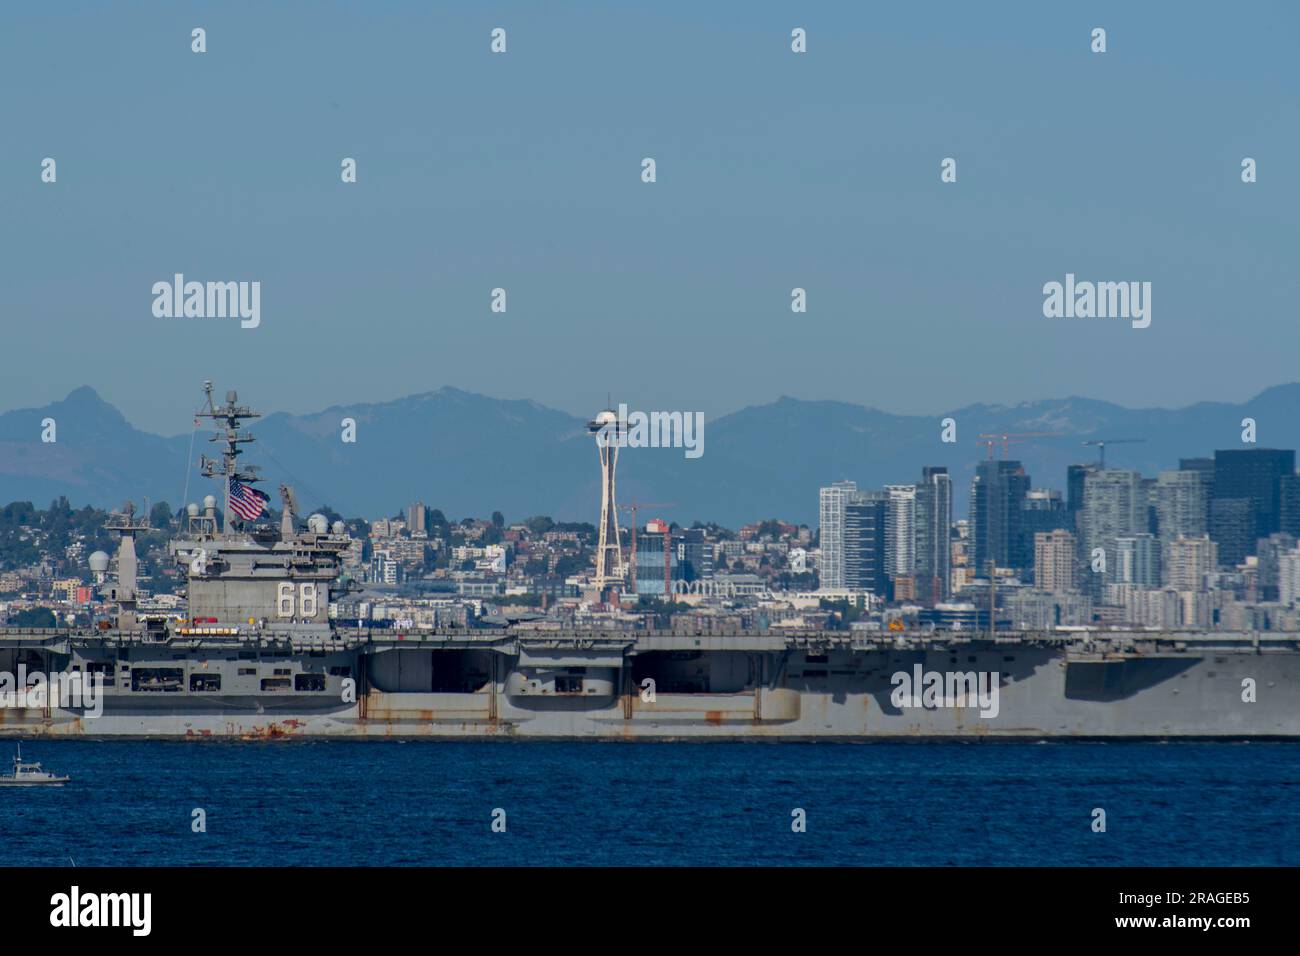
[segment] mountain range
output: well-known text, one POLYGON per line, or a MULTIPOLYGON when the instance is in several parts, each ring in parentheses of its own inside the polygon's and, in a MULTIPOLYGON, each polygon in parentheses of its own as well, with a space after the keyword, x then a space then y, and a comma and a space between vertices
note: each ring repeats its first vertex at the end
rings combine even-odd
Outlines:
MULTIPOLYGON (((864 488, 917 481, 922 465, 946 465, 954 476, 954 511, 964 514, 975 464, 990 453, 1001 458, 1005 449, 978 443, 981 433, 1036 433, 1006 447, 1007 456, 1023 462, 1036 487, 1064 488, 1067 465, 1097 459, 1087 439, 1143 439, 1106 448, 1107 464, 1153 475, 1187 457, 1211 456, 1216 448, 1241 447, 1242 419, 1256 420, 1258 447, 1300 448, 1300 382, 1270 387, 1246 403, 1200 403, 1180 409, 1131 409, 1100 400, 1075 397, 999 405, 974 405, 937 415, 899 415, 845 402, 780 399, 706 421, 704 455, 689 460, 681 448, 630 448, 622 450, 617 474, 619 502, 673 503, 671 507, 647 507, 639 518, 715 521, 732 527, 770 517, 816 525, 819 486, 848 477, 864 488), (956 443, 940 441, 945 417, 956 422, 956 443)), ((294 484, 304 509, 328 505, 345 515, 372 518, 393 515, 417 498, 453 518, 501 511, 509 522, 544 513, 558 520, 598 520, 600 483, 596 448, 582 418, 526 400, 504 400, 447 387, 387 402, 333 407, 306 416, 275 412, 249 424, 256 439, 245 462, 263 465, 264 487, 276 502, 275 483, 294 484), (343 418, 356 420, 356 443, 341 441, 343 418)), ((62 494, 75 505, 118 506, 125 500, 181 503, 216 491, 192 466, 200 454, 212 454, 205 431, 165 438, 139 430, 88 386, 48 406, 0 413, 0 502, 26 500, 42 506, 62 494), (55 442, 41 441, 45 419, 55 420, 55 442)), ((255 393, 240 396, 256 406, 255 393)))

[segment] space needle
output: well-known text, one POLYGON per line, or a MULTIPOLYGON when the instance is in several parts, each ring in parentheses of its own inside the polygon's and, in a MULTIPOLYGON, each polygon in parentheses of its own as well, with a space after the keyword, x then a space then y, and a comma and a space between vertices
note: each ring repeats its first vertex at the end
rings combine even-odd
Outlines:
POLYGON ((595 584, 602 589, 609 584, 623 581, 624 575, 619 527, 617 521, 616 488, 616 471, 619 448, 623 440, 623 428, 614 410, 605 409, 588 423, 588 431, 595 436, 601 468, 601 510, 596 565, 595 584))

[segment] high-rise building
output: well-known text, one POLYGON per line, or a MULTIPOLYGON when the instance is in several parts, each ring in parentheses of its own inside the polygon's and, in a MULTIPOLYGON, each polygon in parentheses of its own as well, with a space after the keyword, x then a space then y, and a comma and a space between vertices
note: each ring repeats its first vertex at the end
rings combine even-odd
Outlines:
POLYGON ((843 580, 839 587, 886 596, 888 591, 887 555, 888 501, 880 492, 856 492, 844 507, 843 556, 843 580))
POLYGON ((1218 560, 1227 568, 1233 568, 1245 561, 1247 556, 1253 553, 1255 520, 1249 498, 1215 498, 1210 501, 1208 532, 1217 547, 1218 560))
POLYGON ((1078 531, 1078 515, 1082 512, 1086 493, 1085 488, 1086 476, 1091 472, 1097 470, 1097 466, 1092 464, 1074 464, 1067 467, 1067 491, 1066 508, 1071 518, 1071 524, 1067 526, 1067 530, 1078 531))
POLYGON ((1208 535, 1192 538, 1177 538, 1163 545, 1163 571, 1166 585, 1178 591, 1200 592, 1205 590, 1205 576, 1214 572, 1217 566, 1216 545, 1208 535))
POLYGON ((400 562, 395 559, 390 551, 386 549, 377 549, 372 555, 369 572, 369 578, 371 582, 389 585, 395 585, 400 583, 403 577, 400 562))
POLYGON ((1029 489, 1023 502, 1021 518, 1022 553, 1030 557, 1036 556, 1036 534, 1060 530, 1074 531, 1075 527, 1074 521, 1060 492, 1053 489, 1029 489))
POLYGON ((648 523, 637 539, 637 593, 658 596, 664 595, 664 558, 665 536, 668 536, 668 558, 670 587, 676 587, 672 582, 692 582, 713 577, 713 548, 701 529, 679 529, 673 532, 666 522, 658 520, 648 523))
POLYGON ((1145 532, 1158 537, 1158 515, 1156 505, 1156 493, 1157 479, 1143 477, 1142 482, 1143 494, 1146 510, 1146 523, 1145 532))
POLYGON ((1155 482, 1155 502, 1159 538, 1164 542, 1179 537, 1196 537, 1208 532, 1208 490, 1203 471, 1179 469, 1160 472, 1155 482))
POLYGON ((1279 561, 1279 599, 1282 604, 1293 607, 1300 603, 1300 549, 1295 549, 1281 555, 1279 561))
POLYGON ((407 529, 413 536, 418 532, 427 532, 427 509, 421 501, 416 501, 407 508, 407 529))
POLYGON ((1295 549, 1297 542, 1295 536, 1279 532, 1257 542, 1256 550, 1257 560, 1256 584, 1259 590, 1259 599, 1265 601, 1279 601, 1280 575, 1281 557, 1295 549))
POLYGON ((1019 460, 987 460, 979 462, 971 489, 970 518, 973 530, 973 553, 974 569, 977 575, 987 574, 990 560, 996 567, 1015 568, 1028 567, 1033 557, 1024 553, 1024 541, 1021 531, 1023 503, 1030 486, 1030 479, 1019 460))
POLYGON ((916 552, 916 509, 917 487, 913 485, 887 485, 884 489, 886 505, 886 572, 891 577, 909 575, 915 570, 916 552))
POLYGON ((677 548, 677 555, 682 568, 683 580, 690 581, 713 578, 714 574, 713 558, 714 554, 712 545, 703 529, 686 529, 680 533, 677 548))
POLYGON ((1295 451, 1274 449, 1228 449, 1215 451, 1215 465, 1210 534, 1219 546, 1219 559, 1227 566, 1235 565, 1254 553, 1255 541, 1281 530, 1282 478, 1295 474, 1295 451), (1242 516, 1239 507, 1219 506, 1224 501, 1247 502, 1244 530, 1240 525, 1242 516), (1218 509, 1218 523, 1214 521, 1216 505, 1218 509))
POLYGON ((951 594, 951 561, 952 491, 951 479, 945 467, 928 465, 922 469, 922 480, 917 486, 916 515, 916 569, 919 597, 927 601, 943 601, 951 594))
POLYGON ((1161 546, 1159 540, 1149 532, 1128 536, 1120 536, 1116 538, 1116 566, 1115 583, 1136 585, 1147 588, 1158 588, 1162 585, 1161 568, 1161 546))
POLYGON ((1279 531, 1300 538, 1300 474, 1282 475, 1280 482, 1280 500, 1279 531))
POLYGON ((1060 529, 1046 532, 1040 532, 1035 535, 1034 583, 1037 589, 1054 592, 1072 591, 1076 585, 1076 555, 1077 547, 1074 533, 1067 530, 1060 529))
POLYGON ((1194 471, 1201 473, 1208 487, 1212 487, 1215 469, 1215 462, 1213 458, 1203 457, 1196 458, 1179 458, 1179 470, 1186 471, 1194 471))
POLYGON ((1179 463, 1179 471, 1194 472, 1200 475, 1204 489, 1205 503, 1205 533, 1209 534, 1210 518, 1210 504, 1214 494, 1214 477, 1215 471, 1214 458, 1180 458, 1179 463))
POLYGON ((1091 472, 1086 478, 1082 526, 1084 559, 1090 563, 1097 549, 1103 549, 1106 559, 1105 574, 1094 574, 1089 577, 1093 590, 1117 581, 1116 538, 1146 533, 1148 525, 1147 509, 1141 474, 1134 471, 1109 469, 1091 472))
POLYGON ((856 483, 851 481, 839 481, 820 489, 819 504, 819 533, 821 554, 819 568, 819 582, 822 589, 845 589, 845 509, 852 499, 858 495, 856 483))

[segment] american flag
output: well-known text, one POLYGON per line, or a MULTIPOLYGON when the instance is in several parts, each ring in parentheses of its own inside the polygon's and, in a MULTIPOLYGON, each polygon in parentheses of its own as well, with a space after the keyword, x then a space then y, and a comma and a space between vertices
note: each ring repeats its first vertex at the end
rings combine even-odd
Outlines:
POLYGON ((262 514, 269 497, 258 489, 243 484, 236 479, 231 478, 229 493, 229 509, 242 520, 253 520, 262 514))

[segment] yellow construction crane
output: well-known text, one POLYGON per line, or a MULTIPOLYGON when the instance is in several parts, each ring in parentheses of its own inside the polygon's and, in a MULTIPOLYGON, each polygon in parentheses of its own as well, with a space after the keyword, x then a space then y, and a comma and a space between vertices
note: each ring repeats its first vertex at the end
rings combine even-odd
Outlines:
POLYGON ((1038 432, 1036 433, 981 433, 978 437, 977 444, 984 445, 988 447, 988 459, 993 460, 993 450, 996 445, 1001 444, 1003 451, 1003 458, 1007 457, 1010 443, 1025 441, 1033 438, 1046 437, 1062 437, 1062 433, 1048 433, 1038 432))

